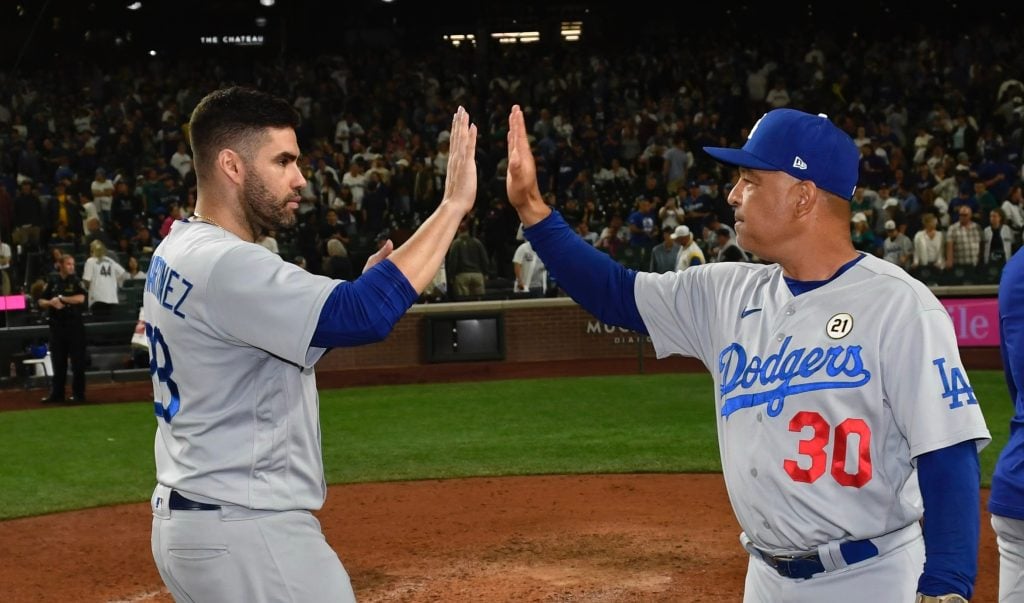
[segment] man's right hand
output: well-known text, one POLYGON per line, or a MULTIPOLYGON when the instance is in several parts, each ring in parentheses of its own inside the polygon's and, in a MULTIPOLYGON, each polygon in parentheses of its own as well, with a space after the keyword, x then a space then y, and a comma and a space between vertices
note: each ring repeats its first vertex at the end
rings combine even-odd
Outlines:
POLYGON ((542 220, 550 214, 551 210, 544 202, 537 183, 536 167, 527 136, 524 116, 519 106, 514 104, 509 117, 508 148, 508 163, 506 185, 509 201, 516 210, 524 226, 528 227, 542 220))
POLYGON ((477 185, 477 169, 475 161, 475 151, 477 136, 477 125, 470 125, 468 113, 460 105, 453 119, 449 142, 450 148, 445 185, 444 198, 446 202, 454 204, 463 216, 469 213, 476 199, 477 185))

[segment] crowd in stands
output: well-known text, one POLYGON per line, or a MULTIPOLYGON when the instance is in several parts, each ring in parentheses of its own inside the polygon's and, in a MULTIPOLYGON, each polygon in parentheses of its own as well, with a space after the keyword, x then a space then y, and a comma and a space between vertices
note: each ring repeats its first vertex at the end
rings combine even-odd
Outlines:
POLYGON ((424 299, 476 298, 519 290, 517 222, 505 199, 507 114, 513 102, 525 107, 544 198, 599 249, 636 270, 671 270, 706 261, 753 260, 735 245, 732 210, 726 200, 736 174, 701 152, 702 145, 740 146, 750 124, 768 109, 786 106, 825 114, 848 132, 861 150, 861 181, 852 200, 851 238, 858 249, 884 257, 932 284, 997 282, 1001 265, 1021 245, 1024 211, 1021 175, 1024 98, 1024 55, 1014 52, 1009 37, 968 30, 957 36, 923 30, 908 36, 795 37, 781 41, 704 37, 610 52, 579 46, 502 45, 484 52, 440 45, 432 52, 357 50, 342 55, 245 62, 214 59, 113 65, 75 64, 23 74, 0 74, 0 272, 4 291, 29 291, 50 269, 52 254, 67 250, 84 259, 96 240, 133 276, 145 271, 150 255, 175 221, 190 216, 197 196, 186 129, 190 112, 204 94, 223 85, 246 83, 287 97, 301 115, 300 164, 307 180, 294 229, 266 234, 258 243, 311 271, 337 278, 356 278, 366 257, 387 237, 399 246, 438 203, 444 189, 450 116, 461 103, 478 125, 479 199, 461 235, 481 244, 461 244, 424 299))

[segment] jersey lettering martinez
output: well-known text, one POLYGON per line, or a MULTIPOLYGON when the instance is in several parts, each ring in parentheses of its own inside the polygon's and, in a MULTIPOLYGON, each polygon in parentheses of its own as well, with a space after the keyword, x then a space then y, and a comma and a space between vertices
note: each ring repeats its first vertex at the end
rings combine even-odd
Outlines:
POLYGON ((163 257, 156 255, 152 260, 145 284, 145 291, 154 295, 161 306, 170 311, 177 317, 187 318, 181 309, 193 287, 193 284, 185 277, 169 266, 163 257))
POLYGON ((714 377, 719 440, 725 479, 739 523, 755 545, 771 550, 807 550, 829 541, 877 537, 920 520, 922 507, 912 458, 966 440, 988 441, 988 431, 962 365, 950 317, 926 287, 890 264, 868 255, 829 283, 794 297, 779 267, 739 263, 710 264, 671 274, 638 273, 634 290, 638 308, 659 357, 676 354, 699 357, 714 377))
POLYGON ((318 400, 313 366, 325 350, 309 346, 322 308, 337 281, 307 273, 258 245, 248 243, 221 229, 207 224, 178 222, 153 255, 145 286, 144 305, 157 427, 155 450, 158 482, 201 499, 265 510, 316 509, 322 505, 325 494, 319 429, 318 400))

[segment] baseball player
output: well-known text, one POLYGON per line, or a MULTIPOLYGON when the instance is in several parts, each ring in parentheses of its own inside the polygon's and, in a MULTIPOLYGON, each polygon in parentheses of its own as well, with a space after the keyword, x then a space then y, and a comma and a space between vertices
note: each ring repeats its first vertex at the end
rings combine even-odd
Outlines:
POLYGON ((783 108, 769 112, 754 126, 743 149, 704 149, 719 161, 738 166, 739 178, 730 193, 739 245, 773 264, 714 263, 665 274, 635 273, 581 244, 557 213, 544 205, 539 195, 522 112, 516 105, 510 114, 508 196, 526 227, 525 234, 556 279, 574 299, 604 322, 650 334, 659 358, 675 353, 700 358, 714 376, 719 441, 724 477, 749 558, 745 602, 908 602, 961 601, 973 594, 979 527, 979 449, 990 437, 961 361, 950 317, 928 289, 886 261, 854 251, 848 229, 851 196, 858 178, 858 152, 849 137, 824 117, 783 108))
POLYGON ((1012 603, 1024 601, 1024 477, 1020 471, 1024 460, 1024 253, 1016 252, 1003 270, 999 287, 999 302, 1001 349, 1005 374, 1011 398, 1015 405, 1015 412, 1010 427, 1010 437, 998 460, 992 479, 989 510, 992 514, 991 522, 996 534, 1000 558, 999 599, 1001 603, 1012 603))
POLYGON ((349 283, 312 275, 254 243, 260 233, 293 225, 304 180, 298 167, 297 114, 287 101, 251 89, 229 88, 206 95, 191 114, 190 133, 199 190, 194 217, 176 224, 154 253, 146 283, 144 304, 157 426, 155 453, 158 483, 152 497, 152 552, 162 578, 177 601, 332 602, 355 600, 349 578, 311 512, 321 508, 326 492, 320 442, 317 392, 313 366, 328 348, 381 341, 434 276, 461 220, 472 207, 476 193, 475 130, 461 106, 453 121, 445 193, 441 204, 404 245, 393 251, 390 240, 368 262, 361 277, 349 283))

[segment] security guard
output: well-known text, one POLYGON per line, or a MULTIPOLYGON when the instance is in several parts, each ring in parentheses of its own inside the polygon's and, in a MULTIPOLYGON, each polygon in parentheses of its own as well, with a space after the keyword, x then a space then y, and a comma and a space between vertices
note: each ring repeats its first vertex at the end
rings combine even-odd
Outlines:
POLYGON ((51 393, 41 401, 47 403, 64 403, 64 391, 67 369, 67 361, 70 356, 73 375, 71 403, 85 403, 85 376, 86 344, 82 310, 86 301, 86 293, 75 267, 75 259, 72 255, 64 254, 61 259, 59 271, 50 276, 39 303, 41 308, 48 310, 50 353, 54 372, 51 393))

